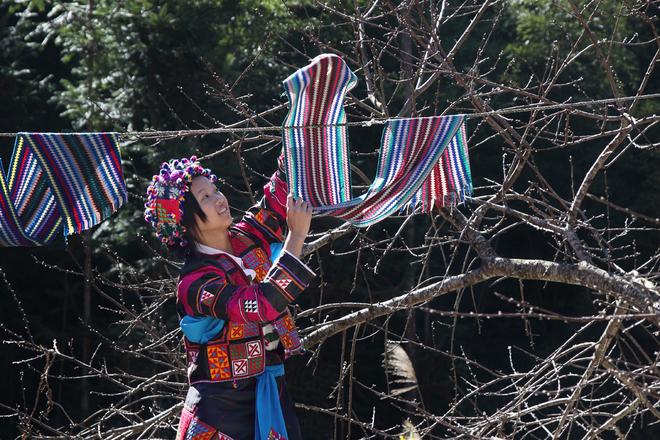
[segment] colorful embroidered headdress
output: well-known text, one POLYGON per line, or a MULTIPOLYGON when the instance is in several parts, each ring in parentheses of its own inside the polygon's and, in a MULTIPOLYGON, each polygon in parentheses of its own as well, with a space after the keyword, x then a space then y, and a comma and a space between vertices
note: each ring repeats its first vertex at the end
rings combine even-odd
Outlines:
POLYGON ((185 195, 189 191, 192 180, 195 176, 203 176, 209 178, 213 183, 217 182, 217 177, 208 169, 202 167, 197 160, 197 156, 193 156, 189 159, 185 158, 171 160, 162 164, 159 174, 153 176, 152 181, 147 190, 147 200, 144 215, 145 220, 153 226, 160 241, 169 246, 179 245, 183 247, 189 245, 183 236, 187 229, 181 223, 185 195))

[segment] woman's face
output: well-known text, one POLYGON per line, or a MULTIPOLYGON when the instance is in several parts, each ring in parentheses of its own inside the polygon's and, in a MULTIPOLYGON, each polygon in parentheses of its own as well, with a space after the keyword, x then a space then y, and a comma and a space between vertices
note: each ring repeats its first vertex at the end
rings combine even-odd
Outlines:
POLYGON ((205 234, 218 230, 227 230, 233 221, 227 199, 220 191, 211 180, 203 176, 197 176, 192 179, 190 190, 206 216, 206 221, 202 221, 198 216, 195 216, 195 220, 199 229, 200 233, 205 234))

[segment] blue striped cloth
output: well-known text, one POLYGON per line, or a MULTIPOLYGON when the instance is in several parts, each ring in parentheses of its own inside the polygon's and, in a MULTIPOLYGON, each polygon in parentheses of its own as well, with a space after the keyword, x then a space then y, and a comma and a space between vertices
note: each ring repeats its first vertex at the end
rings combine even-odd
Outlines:
POLYGON ((0 246, 36 246, 48 244, 55 238, 57 232, 62 231, 65 236, 88 229, 103 221, 127 202, 127 191, 122 172, 120 155, 116 133, 19 133, 16 138, 7 175, 0 160, 0 246))

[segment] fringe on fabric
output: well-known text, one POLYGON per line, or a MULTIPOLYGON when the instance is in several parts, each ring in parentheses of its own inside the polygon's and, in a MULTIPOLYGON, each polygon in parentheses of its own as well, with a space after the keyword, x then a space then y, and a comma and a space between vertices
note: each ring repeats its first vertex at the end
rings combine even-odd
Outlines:
POLYGON ((121 166, 121 158, 115 133, 20 133, 16 137, 8 174, 0 162, 0 246, 38 246, 50 243, 61 229, 65 237, 73 233, 79 233, 92 227, 106 219, 127 202, 127 192, 121 166))
POLYGON ((286 167, 291 190, 296 197, 301 197, 312 205, 316 214, 338 217, 360 227, 365 227, 380 221, 395 212, 417 210, 428 213, 437 208, 456 205, 473 193, 466 138, 465 115, 436 116, 391 120, 385 126, 381 140, 378 167, 375 178, 366 193, 354 199, 351 195, 349 142, 345 124, 344 98, 357 82, 356 76, 341 58, 332 54, 323 54, 314 58, 311 63, 290 75, 283 83, 289 102, 289 110, 282 127, 286 167))

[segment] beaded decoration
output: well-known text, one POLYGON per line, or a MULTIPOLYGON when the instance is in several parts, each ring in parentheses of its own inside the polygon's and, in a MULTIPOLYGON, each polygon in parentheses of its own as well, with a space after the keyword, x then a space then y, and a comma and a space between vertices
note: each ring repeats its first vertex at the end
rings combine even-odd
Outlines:
POLYGON ((171 160, 162 164, 158 175, 154 175, 147 191, 147 200, 145 204, 144 219, 153 226, 160 241, 169 246, 178 245, 185 248, 188 244, 184 236, 187 228, 180 223, 183 216, 183 205, 186 193, 190 190, 193 177, 200 176, 208 177, 215 185, 218 179, 210 170, 201 166, 197 160, 197 156, 171 160))

